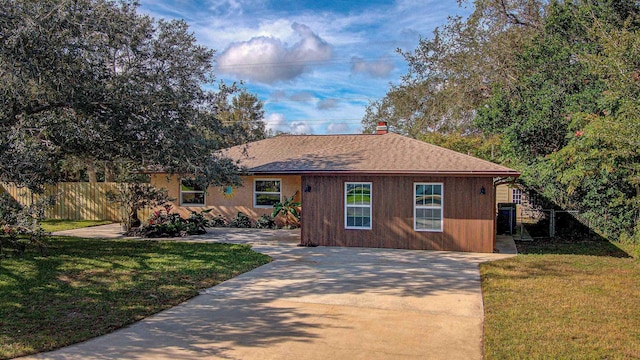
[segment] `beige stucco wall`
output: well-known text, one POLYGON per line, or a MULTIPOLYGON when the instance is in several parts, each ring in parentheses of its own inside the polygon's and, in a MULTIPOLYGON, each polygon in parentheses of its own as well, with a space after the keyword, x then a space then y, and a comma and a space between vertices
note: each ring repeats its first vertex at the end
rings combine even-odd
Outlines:
POLYGON ((177 175, 169 176, 165 174, 153 174, 151 177, 151 182, 154 186, 167 189, 169 196, 177 200, 173 201, 174 210, 185 216, 189 216, 189 210, 199 211, 205 209, 213 209, 210 215, 222 215, 229 219, 235 217, 238 212, 243 212, 254 220, 264 214, 271 214, 274 208, 255 208, 253 205, 253 188, 255 179, 280 179, 282 182, 281 188, 283 201, 285 197, 291 196, 297 191, 296 201, 300 201, 301 183, 301 176, 242 176, 243 186, 234 188, 231 195, 225 195, 223 187, 209 187, 206 195, 205 206, 192 206, 186 207, 180 206, 180 177, 177 175))
POLYGON ((496 186, 496 203, 506 203, 510 202, 510 197, 511 199, 510 192, 511 188, 506 184, 503 184, 496 186))
MULTIPOLYGON (((530 221, 535 218, 534 214, 530 211, 529 200, 527 192, 523 190, 522 197, 522 204, 516 204, 516 222, 530 221)), ((513 191, 514 185, 506 184, 502 184, 497 186, 496 187, 496 206, 500 203, 509 203, 513 202, 513 191)))

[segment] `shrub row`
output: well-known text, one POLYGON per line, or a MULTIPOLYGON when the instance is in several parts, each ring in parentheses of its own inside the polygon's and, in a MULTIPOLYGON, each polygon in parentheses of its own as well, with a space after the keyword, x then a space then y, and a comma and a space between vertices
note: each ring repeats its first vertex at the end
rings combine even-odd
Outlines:
MULTIPOLYGON (((273 229, 279 228, 273 216, 268 214, 264 214, 254 221, 242 212, 238 212, 234 218, 228 219, 221 215, 215 217, 209 221, 209 227, 220 227, 243 228, 273 229)), ((295 226, 288 225, 287 228, 295 228, 295 226)))
POLYGON ((261 216, 255 221, 242 212, 238 212, 234 218, 228 219, 222 215, 210 216, 211 209, 198 212, 191 211, 190 216, 186 218, 181 217, 180 214, 171 212, 172 206, 166 205, 163 209, 155 211, 147 221, 146 223, 139 227, 130 230, 126 235, 152 238, 157 237, 173 237, 202 234, 206 233, 205 227, 255 228, 264 229, 274 229, 278 228, 273 216, 266 214, 261 216))
POLYGON ((205 217, 207 211, 199 212, 192 211, 188 218, 183 218, 177 213, 171 213, 171 205, 165 205, 163 210, 157 210, 152 214, 145 224, 137 228, 133 228, 127 233, 128 235, 144 237, 172 237, 203 234, 206 233, 205 227, 208 226, 208 221, 205 217))

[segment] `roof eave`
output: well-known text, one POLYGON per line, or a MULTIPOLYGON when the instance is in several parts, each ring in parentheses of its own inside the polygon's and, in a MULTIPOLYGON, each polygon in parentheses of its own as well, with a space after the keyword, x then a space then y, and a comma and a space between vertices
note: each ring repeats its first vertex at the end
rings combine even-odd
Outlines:
POLYGON ((412 175, 435 176, 448 176, 471 177, 510 177, 517 178, 522 174, 516 171, 489 171, 485 170, 477 171, 430 171, 408 170, 398 171, 400 170, 368 170, 364 171, 360 170, 307 170, 303 171, 293 170, 283 170, 271 171, 246 169, 248 173, 259 175, 364 175, 371 176, 378 175, 397 176, 412 175))

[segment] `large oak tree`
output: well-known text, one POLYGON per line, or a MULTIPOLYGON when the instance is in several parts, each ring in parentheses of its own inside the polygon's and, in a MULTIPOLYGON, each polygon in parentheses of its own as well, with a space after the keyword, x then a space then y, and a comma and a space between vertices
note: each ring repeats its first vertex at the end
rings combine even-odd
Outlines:
POLYGON ((223 124, 219 120, 217 103, 235 91, 235 87, 221 86, 217 92, 205 90, 202 85, 214 83, 213 64, 214 51, 199 45, 184 21, 157 20, 137 13, 137 4, 128 1, 84 0, 0 0, 0 91, 2 98, 0 105, 0 181, 10 181, 36 189, 58 178, 61 161, 67 158, 79 158, 88 161, 124 161, 138 168, 162 168, 168 171, 193 174, 204 183, 220 184, 237 182, 236 167, 230 160, 217 158, 212 151, 225 145, 222 138, 202 135, 208 133, 225 133, 223 124))

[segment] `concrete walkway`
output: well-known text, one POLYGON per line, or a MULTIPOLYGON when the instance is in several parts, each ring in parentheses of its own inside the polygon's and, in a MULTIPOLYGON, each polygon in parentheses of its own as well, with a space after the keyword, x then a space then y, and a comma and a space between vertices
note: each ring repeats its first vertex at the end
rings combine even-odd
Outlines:
POLYGON ((508 257, 513 255, 332 247, 303 248, 295 246, 299 231, 269 231, 217 229, 207 235, 189 238, 189 241, 252 242, 254 250, 273 256, 273 262, 206 290, 191 300, 110 334, 79 344, 30 357, 40 359, 350 359, 482 359, 483 310, 478 266, 480 262, 508 257))

